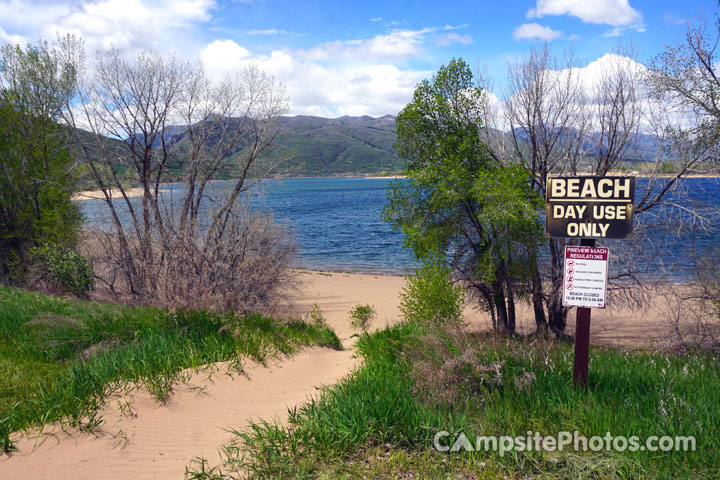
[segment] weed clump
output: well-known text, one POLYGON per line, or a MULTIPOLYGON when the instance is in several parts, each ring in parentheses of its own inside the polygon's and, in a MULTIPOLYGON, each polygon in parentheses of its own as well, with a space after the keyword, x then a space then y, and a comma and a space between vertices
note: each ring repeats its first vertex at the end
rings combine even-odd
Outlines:
POLYGON ((367 333, 372 323, 375 319, 377 315, 375 308, 369 304, 363 305, 358 304, 350 311, 350 324, 354 329, 363 333, 367 333))

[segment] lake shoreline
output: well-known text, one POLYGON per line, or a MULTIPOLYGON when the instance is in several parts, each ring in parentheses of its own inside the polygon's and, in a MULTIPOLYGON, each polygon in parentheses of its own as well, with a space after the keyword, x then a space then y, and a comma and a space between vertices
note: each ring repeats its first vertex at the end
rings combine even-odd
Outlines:
MULTIPOLYGON (((265 178, 248 178, 249 181, 278 180, 311 179, 357 179, 380 180, 385 179, 389 180, 406 179, 408 175, 397 175, 379 176, 370 174, 368 175, 359 175, 337 175, 315 176, 286 176, 282 175, 274 176, 269 176, 265 178)), ((73 193, 71 201, 94 200, 104 200, 104 196, 101 189, 91 189, 73 193)), ((126 189, 126 193, 129 198, 138 197, 143 195, 143 190, 141 186, 134 186, 126 189)), ((674 174, 659 174, 653 175, 636 173, 632 176, 639 178, 671 178, 675 176, 674 174)), ((711 178, 720 179, 720 175, 714 174, 693 174, 685 175, 680 178, 711 178)), ((226 179, 213 179, 208 183, 223 182, 229 182, 238 179, 232 178, 226 179)), ((184 185, 185 182, 175 181, 173 182, 164 182, 160 185, 184 185)), ((112 188, 113 197, 123 198, 118 189, 112 188)), ((607 176, 626 176, 618 172, 611 172, 612 174, 607 176)), ((582 173, 579 175, 592 175, 589 173, 582 173)), ((168 191, 163 189, 162 192, 168 191)))

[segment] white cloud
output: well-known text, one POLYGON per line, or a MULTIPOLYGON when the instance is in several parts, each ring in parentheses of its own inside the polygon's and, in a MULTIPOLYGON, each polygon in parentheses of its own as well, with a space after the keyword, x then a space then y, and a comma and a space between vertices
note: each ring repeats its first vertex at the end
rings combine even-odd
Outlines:
POLYGON ((663 20, 667 23, 671 25, 686 25, 688 20, 685 18, 680 17, 672 13, 669 13, 663 16, 663 20))
POLYGON ((336 59, 373 59, 406 58, 420 52, 424 34, 428 33, 434 29, 424 29, 422 30, 400 30, 363 40, 335 41, 323 43, 311 49, 298 51, 297 55, 304 59, 318 61, 336 59))
MULTIPOLYGON (((353 40, 325 42, 311 49, 297 51, 296 55, 306 60, 322 61, 339 59, 354 60, 360 59, 365 60, 400 59, 405 59, 420 53, 426 36, 436 33, 464 28, 465 26, 455 26, 447 25, 442 27, 430 27, 417 30, 394 30, 387 34, 383 34, 367 39, 357 39, 353 40)), ((438 41, 443 46, 453 42, 467 44, 472 43, 472 38, 466 35, 450 34, 440 35, 438 41)))
POLYGON ((473 43, 473 38, 469 35, 463 35, 452 32, 453 33, 442 34, 438 39, 437 44, 443 46, 448 46, 456 43, 464 45, 469 45, 473 43))
MULTIPOLYGON (((584 67, 574 69, 574 72, 588 95, 592 93, 604 76, 611 75, 621 72, 627 72, 638 78, 646 71, 646 67, 640 63, 630 58, 613 53, 607 53, 599 58, 589 63, 584 67)), ((560 72, 566 74, 568 70, 563 70, 560 72)))
POLYGON ((526 23, 515 28, 512 34, 515 40, 531 39, 535 38, 547 41, 551 41, 562 36, 562 32, 554 30, 552 28, 535 23, 526 23))
POLYGON ((606 24, 613 26, 628 26, 640 24, 643 20, 640 12, 631 7, 628 0, 537 0, 536 7, 527 12, 527 18, 539 18, 550 15, 567 15, 576 17, 587 23, 606 24))
POLYGON ((346 60, 330 62, 326 65, 314 59, 300 56, 288 49, 276 50, 267 55, 254 54, 231 40, 217 40, 202 50, 201 57, 210 75, 218 76, 239 71, 244 67, 253 63, 285 84, 291 104, 290 114, 301 114, 331 117, 346 115, 366 115, 379 116, 398 113, 412 97, 415 87, 420 80, 429 76, 433 72, 412 70, 401 70, 394 65, 358 60, 346 60), (238 56, 237 52, 249 52, 238 56))
POLYGON ((282 29, 277 29, 272 28, 268 29, 253 29, 242 32, 238 32, 240 35, 255 36, 280 35, 289 36, 304 36, 304 34, 299 33, 295 33, 282 29))
MULTIPOLYGON (((57 34, 71 33, 83 37, 89 56, 113 46, 130 55, 143 50, 169 51, 192 59, 199 53, 208 73, 216 77, 235 72, 253 62, 286 85, 291 104, 291 114, 310 114, 327 116, 396 114, 410 101, 417 83, 431 75, 433 71, 416 69, 401 64, 435 45, 470 44, 473 38, 458 31, 465 26, 446 25, 419 29, 393 27, 376 36, 351 40, 325 42, 303 51, 285 47, 269 52, 252 43, 239 40, 242 36, 301 35, 272 27, 220 33, 222 27, 210 22, 216 5, 215 0, 76 0, 72 2, 57 0, 0 0, 0 41, 44 38, 52 41, 57 34), (209 42, 202 37, 213 30, 220 37, 209 42), (199 30, 208 26, 204 33, 199 30)), ((377 17, 379 27, 388 21, 377 17)))
POLYGON ((23 45, 28 43, 26 38, 20 35, 14 34, 9 34, 0 26, 0 41, 8 43, 23 45))
POLYGON ((0 26, 7 31, 18 32, 22 32, 25 36, 36 39, 38 35, 30 35, 28 34, 36 32, 38 28, 51 22, 68 12, 69 8, 67 4, 51 4, 41 3, 37 0, 33 1, 19 0, 0 1, 0 26))
POLYGON ((180 50, 194 41, 191 34, 179 34, 211 19, 211 11, 215 6, 215 0, 84 0, 72 2, 55 2, 12 0, 0 3, 0 27, 10 31, 22 33, 25 37, 53 39, 59 34, 74 34, 83 38, 89 51, 105 50, 113 46, 123 50, 135 50, 146 49, 169 50, 168 45, 180 50))
POLYGON ((246 49, 231 40, 216 40, 204 48, 201 55, 202 61, 209 65, 220 66, 224 64, 229 65, 235 65, 250 57, 250 52, 246 49))

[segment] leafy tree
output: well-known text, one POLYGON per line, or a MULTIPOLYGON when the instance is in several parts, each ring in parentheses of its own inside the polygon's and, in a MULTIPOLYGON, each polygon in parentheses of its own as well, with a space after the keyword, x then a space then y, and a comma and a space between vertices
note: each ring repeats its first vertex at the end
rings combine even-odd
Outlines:
POLYGON ((46 44, 25 47, 6 45, 0 49, 0 279, 13 282, 23 282, 33 248, 47 243, 67 246, 74 242, 81 215, 70 199, 73 182, 73 163, 67 148, 66 130, 58 122, 61 110, 70 94, 74 71, 62 68, 46 44))
POLYGON ((482 140, 482 111, 484 91, 474 86, 473 75, 468 65, 460 58, 440 68, 431 81, 425 80, 416 88, 412 102, 405 107, 396 119, 398 139, 396 146, 399 155, 406 163, 407 179, 392 184, 384 214, 386 220, 406 234, 406 244, 421 259, 437 255, 444 256, 456 275, 467 284, 471 292, 491 313, 494 327, 500 331, 514 332, 516 297, 524 292, 532 262, 527 249, 542 236, 539 215, 541 200, 530 186, 528 172, 520 166, 506 164, 492 152, 482 140))

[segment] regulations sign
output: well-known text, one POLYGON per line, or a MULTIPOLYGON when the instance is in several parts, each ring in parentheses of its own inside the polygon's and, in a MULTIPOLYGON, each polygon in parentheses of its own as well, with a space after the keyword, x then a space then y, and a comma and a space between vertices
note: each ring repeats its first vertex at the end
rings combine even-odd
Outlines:
POLYGON ((633 231, 633 206, 635 190, 635 177, 571 176, 573 177, 547 177, 546 232, 551 237, 605 239, 617 239, 626 238, 633 231))
POLYGON ((563 305, 568 306, 590 307, 595 308, 604 308, 606 303, 606 291, 609 253, 607 248, 601 248, 577 246, 566 246, 564 258, 563 305))

